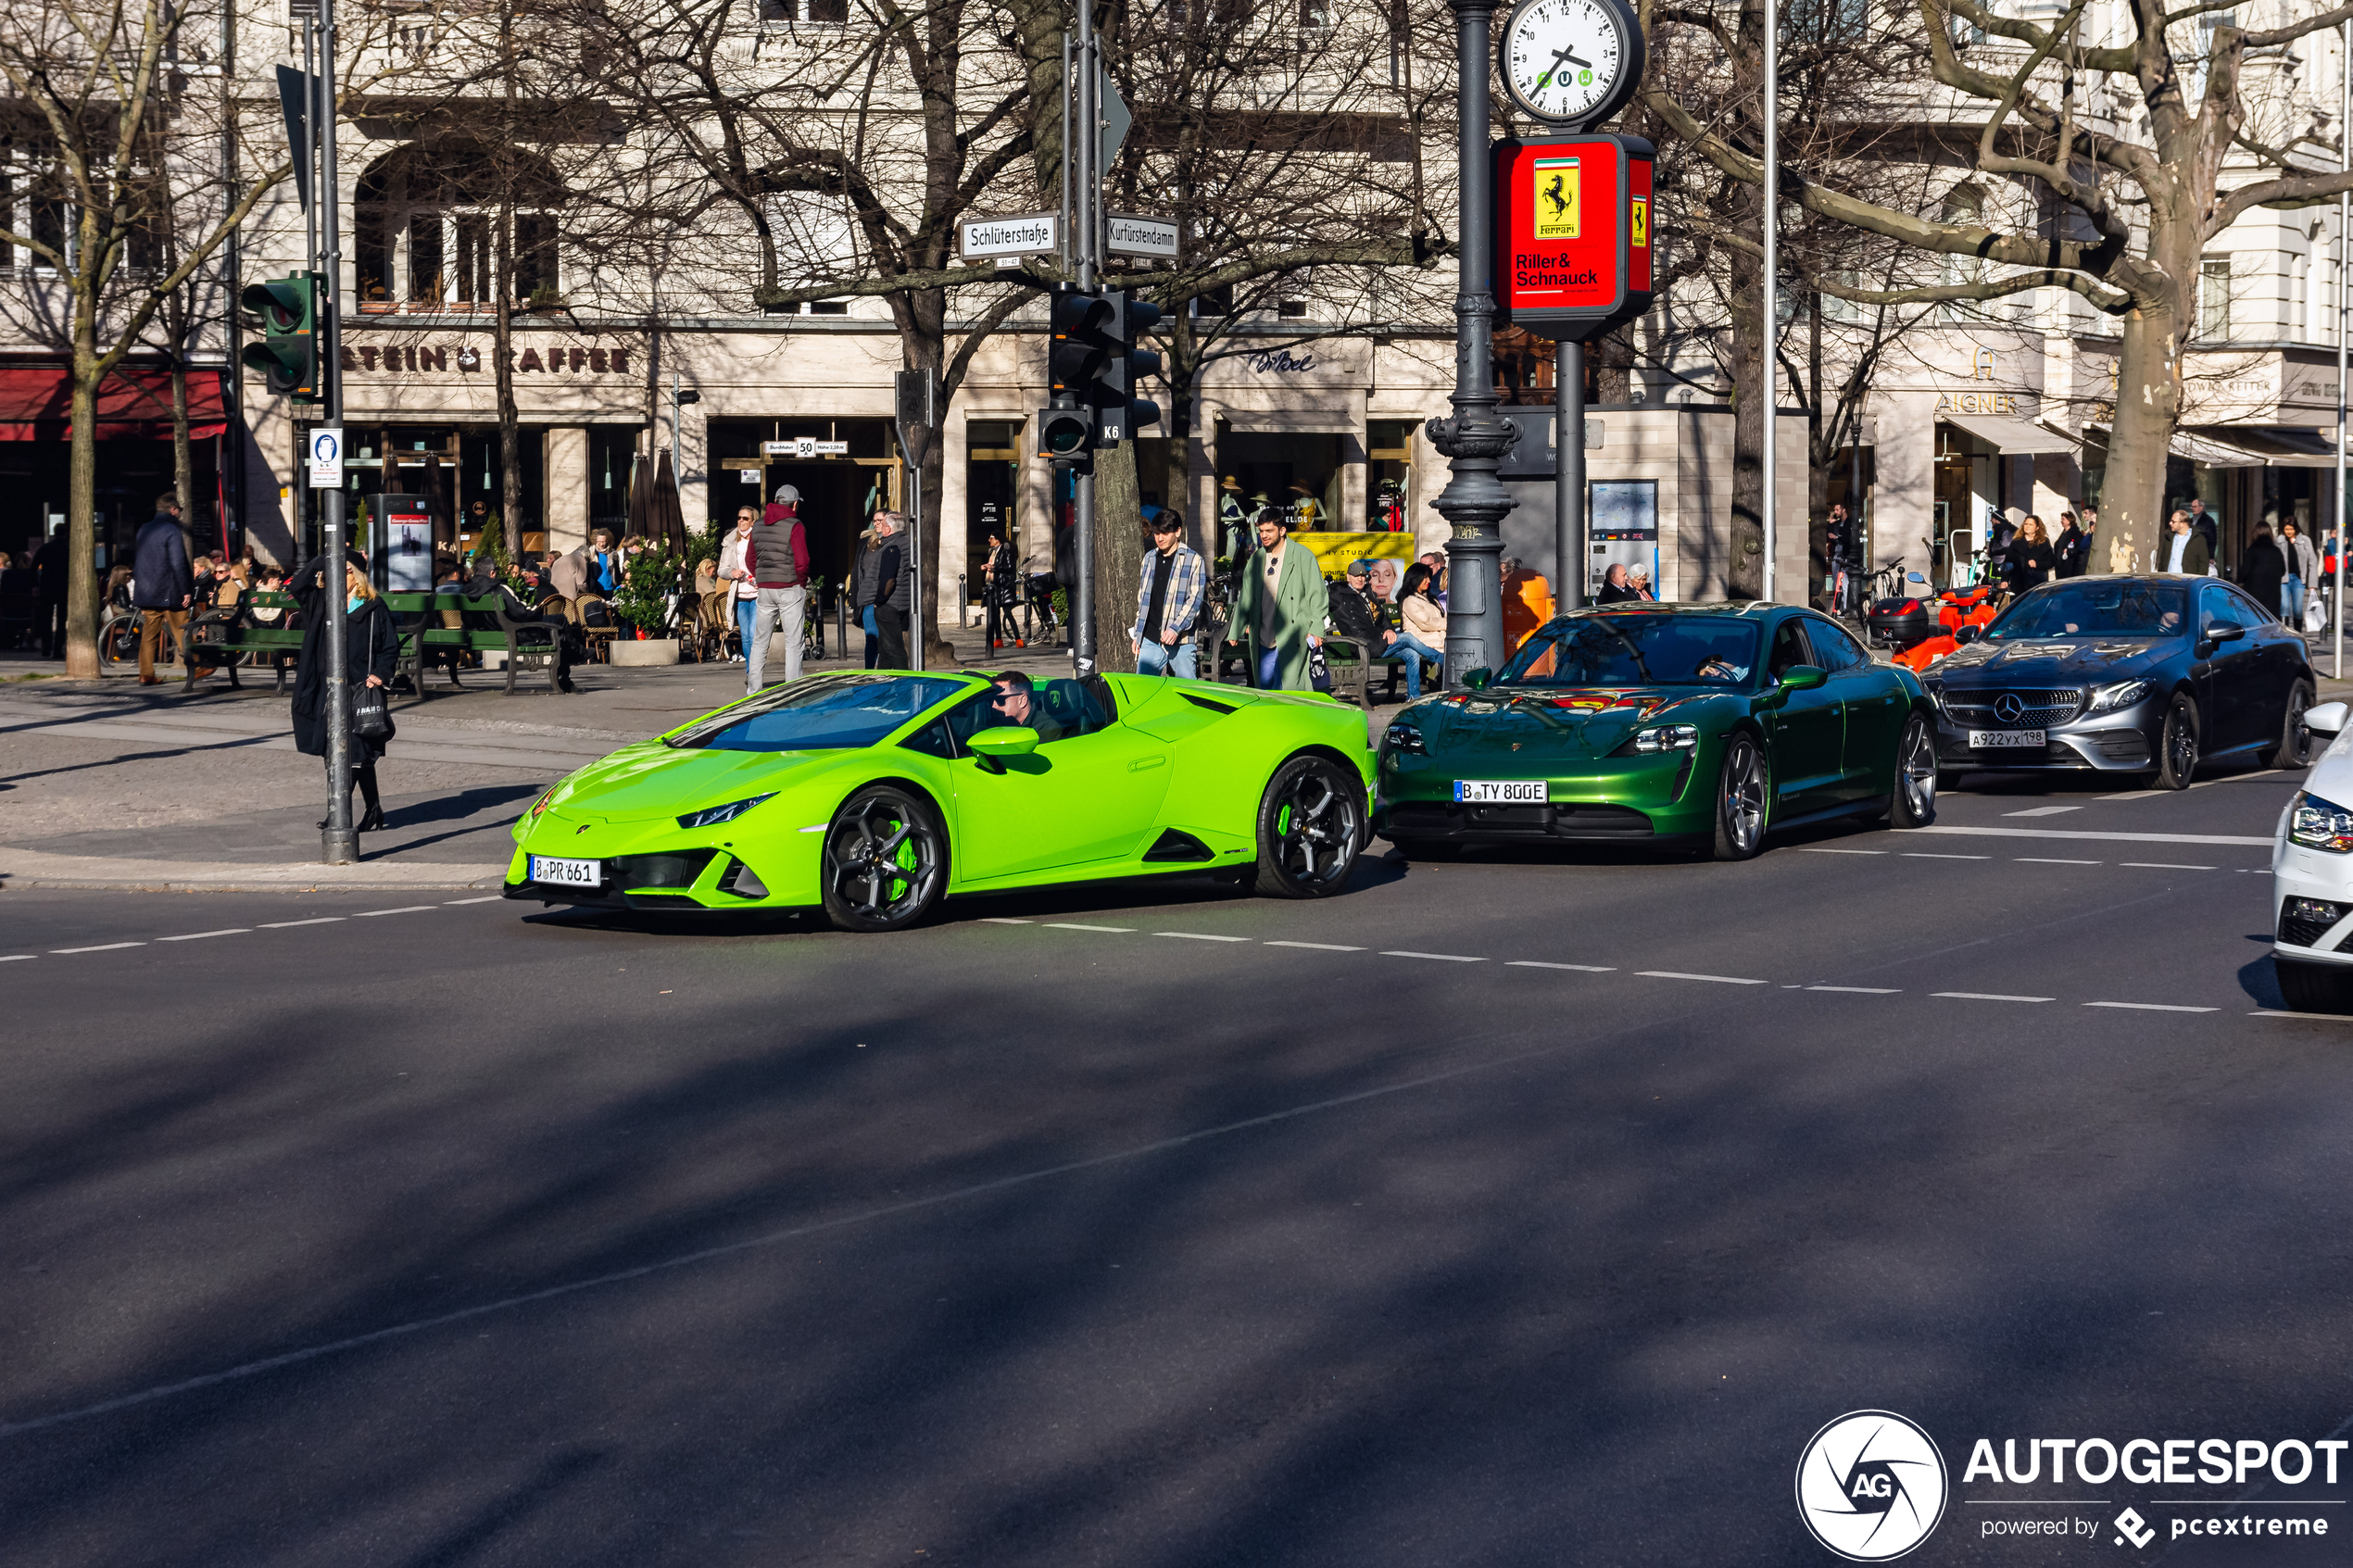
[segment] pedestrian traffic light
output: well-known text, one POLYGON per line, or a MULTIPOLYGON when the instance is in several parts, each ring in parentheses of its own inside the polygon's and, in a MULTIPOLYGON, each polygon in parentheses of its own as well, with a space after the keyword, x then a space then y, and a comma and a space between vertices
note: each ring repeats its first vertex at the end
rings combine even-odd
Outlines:
POLYGON ((320 370, 315 332, 319 302, 324 295, 324 277, 317 273, 299 273, 249 284, 240 295, 241 305, 262 320, 264 341, 245 346, 241 357, 244 364, 262 373, 270 392, 290 396, 295 403, 308 404, 318 401, 320 370))
POLYGON ((1117 345, 1110 332, 1115 313, 1110 299, 1074 291, 1055 294, 1051 302, 1049 369, 1052 403, 1039 413, 1039 449, 1059 464, 1081 462, 1097 444, 1097 410, 1102 398, 1102 381, 1117 345))
POLYGON ((1114 312, 1110 331, 1114 342, 1104 377, 1098 418, 1099 440, 1105 445, 1132 437, 1139 428, 1159 422, 1160 411, 1155 402, 1134 395, 1140 380, 1160 370, 1163 361, 1157 351, 1137 347, 1138 339, 1161 321, 1162 308, 1132 294, 1121 291, 1106 295, 1114 312))

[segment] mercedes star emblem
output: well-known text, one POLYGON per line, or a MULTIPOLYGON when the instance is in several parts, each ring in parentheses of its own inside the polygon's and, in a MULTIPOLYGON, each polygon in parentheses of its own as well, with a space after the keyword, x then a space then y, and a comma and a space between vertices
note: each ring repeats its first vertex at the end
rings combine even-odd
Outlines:
POLYGON ((2005 724, 2013 724, 2019 721, 2026 709, 2023 701, 2015 693, 2006 693, 1996 699, 1994 708, 1994 716, 2005 724))

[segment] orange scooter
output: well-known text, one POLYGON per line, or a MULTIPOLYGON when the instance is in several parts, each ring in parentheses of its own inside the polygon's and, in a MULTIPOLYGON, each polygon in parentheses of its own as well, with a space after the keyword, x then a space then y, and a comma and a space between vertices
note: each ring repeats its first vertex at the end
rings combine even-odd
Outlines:
POLYGON ((1963 640, 1959 634, 1964 627, 1974 628, 1979 635, 2007 607, 2008 596, 1990 583, 1965 589, 1948 589, 1937 596, 1937 630, 1893 657, 1893 662, 1921 673, 1958 649, 1963 640))

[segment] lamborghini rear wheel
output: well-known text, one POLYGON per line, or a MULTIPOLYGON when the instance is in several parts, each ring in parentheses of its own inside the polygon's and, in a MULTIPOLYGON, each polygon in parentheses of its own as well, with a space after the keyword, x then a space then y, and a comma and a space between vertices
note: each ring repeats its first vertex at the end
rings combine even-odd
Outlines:
POLYGON ((1277 770, 1263 797, 1258 817, 1257 891, 1270 896, 1299 898, 1327 897, 1344 888, 1364 839, 1365 807, 1361 782, 1348 771, 1327 758, 1310 755, 1293 758, 1277 770))
POLYGON ((948 884, 948 840, 928 803, 905 790, 879 784, 860 791, 840 807, 825 834, 822 872, 824 909, 832 922, 849 931, 875 933, 901 930, 918 923, 937 907, 948 884))

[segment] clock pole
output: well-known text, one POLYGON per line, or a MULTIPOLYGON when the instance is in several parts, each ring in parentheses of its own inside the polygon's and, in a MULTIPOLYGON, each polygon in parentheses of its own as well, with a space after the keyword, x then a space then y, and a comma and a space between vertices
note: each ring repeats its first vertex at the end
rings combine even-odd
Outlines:
POLYGON ((1445 669, 1451 681, 1477 667, 1499 671, 1505 659, 1498 566, 1503 547, 1499 521, 1516 504, 1497 477, 1499 460, 1517 437, 1515 424, 1498 416, 1492 361, 1492 199, 1489 107, 1493 0, 1451 0, 1458 20, 1458 148, 1460 177, 1456 368, 1452 418, 1431 420, 1427 428, 1435 446, 1451 460, 1451 478, 1433 505, 1451 525, 1445 669))

